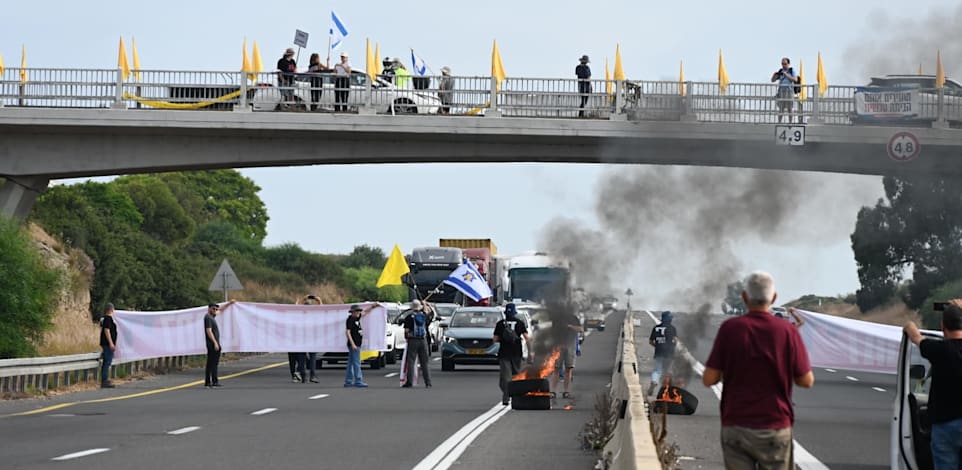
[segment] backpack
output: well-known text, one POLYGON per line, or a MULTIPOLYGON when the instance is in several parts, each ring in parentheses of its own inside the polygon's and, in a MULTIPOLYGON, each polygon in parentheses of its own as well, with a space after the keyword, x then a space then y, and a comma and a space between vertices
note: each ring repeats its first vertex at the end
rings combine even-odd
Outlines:
POLYGON ((792 75, 799 79, 799 82, 795 82, 793 86, 793 93, 797 95, 801 93, 801 88, 802 86, 800 82, 801 78, 796 75, 795 74, 793 68, 790 67, 789 70, 792 75))
POLYGON ((412 337, 422 338, 426 337, 426 315, 422 312, 414 312, 413 317, 414 327, 412 331, 412 337))
POLYGON ((499 337, 502 349, 507 348, 510 350, 514 350, 519 343, 519 338, 515 329, 515 328, 510 325, 508 320, 502 320, 504 321, 502 333, 499 337))

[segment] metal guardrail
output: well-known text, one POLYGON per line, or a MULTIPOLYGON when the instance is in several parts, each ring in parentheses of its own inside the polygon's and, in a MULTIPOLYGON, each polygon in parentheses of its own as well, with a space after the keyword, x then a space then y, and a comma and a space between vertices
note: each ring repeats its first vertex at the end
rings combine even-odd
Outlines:
MULTIPOLYGON (((75 355, 0 360, 0 396, 20 394, 33 390, 41 392, 46 390, 88 381, 99 381, 101 362, 101 352, 75 355)), ((190 357, 205 357, 201 356, 174 356, 132 361, 116 361, 111 365, 110 377, 114 378, 120 375, 128 376, 135 373, 147 370, 168 370, 184 367, 190 357)))
MULTIPOLYGON (((398 77, 382 76, 373 83, 363 73, 354 74, 347 88, 331 74, 296 73, 293 82, 278 86, 278 75, 273 72, 246 74, 241 72, 140 70, 125 81, 119 69, 26 69, 6 68, 0 76, 0 106, 21 107, 143 109, 150 108, 257 111, 338 112, 376 114, 496 115, 516 117, 616 119, 770 124, 781 122, 851 125, 856 123, 855 86, 829 86, 822 96, 815 85, 805 85, 806 99, 790 98, 793 113, 779 113, 778 84, 731 83, 723 94, 718 83, 632 80, 624 81, 589 80, 590 92, 583 93, 578 79, 539 78, 508 78, 498 85, 492 77, 409 77, 401 87, 394 87, 398 77), (452 85, 450 90, 441 85, 446 81, 452 85)), ((962 97, 945 94, 943 90, 919 90, 919 118, 936 122, 962 121, 962 97)))

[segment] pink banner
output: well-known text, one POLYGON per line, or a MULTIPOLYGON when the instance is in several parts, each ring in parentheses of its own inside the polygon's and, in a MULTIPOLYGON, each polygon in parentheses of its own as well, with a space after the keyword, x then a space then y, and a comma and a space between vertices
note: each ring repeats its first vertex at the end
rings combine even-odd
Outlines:
POLYGON ((903 331, 900 327, 799 310, 794 310, 806 321, 799 330, 808 351, 812 366, 816 367, 891 374, 896 374, 899 349, 903 331))

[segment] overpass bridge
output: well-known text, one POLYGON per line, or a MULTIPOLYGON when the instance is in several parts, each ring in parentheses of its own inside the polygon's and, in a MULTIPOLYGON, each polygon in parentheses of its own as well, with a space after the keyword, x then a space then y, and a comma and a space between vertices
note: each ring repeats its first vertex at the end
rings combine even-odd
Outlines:
POLYGON ((0 212, 23 218, 51 179, 133 173, 249 167, 360 163, 513 162, 615 163, 715 166, 882 175, 962 175, 962 130, 954 127, 962 121, 962 105, 942 90, 917 90, 903 96, 915 110, 914 120, 870 121, 858 104, 859 87, 832 86, 822 96, 814 85, 805 85, 806 98, 793 100, 795 114, 779 116, 774 85, 731 83, 723 93, 717 83, 593 80, 591 94, 579 94, 577 79, 510 78, 499 84, 489 77, 454 77, 454 91, 445 95, 436 76, 420 81, 417 88, 399 89, 379 79, 371 82, 363 73, 353 76, 345 109, 332 112, 335 87, 329 76, 299 74, 290 102, 282 103, 273 73, 256 74, 253 80, 238 72, 141 71, 139 79, 125 82, 118 70, 26 69, 26 82, 18 69, 6 69, 0 81, 0 173, 7 181, 0 189, 0 212))

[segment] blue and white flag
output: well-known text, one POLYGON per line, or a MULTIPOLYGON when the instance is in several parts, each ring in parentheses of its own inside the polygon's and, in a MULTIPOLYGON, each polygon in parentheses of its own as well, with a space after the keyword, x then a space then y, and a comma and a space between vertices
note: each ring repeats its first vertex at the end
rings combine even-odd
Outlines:
POLYGON ((411 56, 412 66, 414 71, 417 75, 422 76, 427 73, 427 66, 424 60, 420 56, 416 55, 412 47, 411 52, 411 56))
POLYGON ((465 260, 464 263, 451 273, 442 283, 452 286, 477 303, 482 299, 491 297, 493 293, 482 275, 478 271, 472 262, 465 260))
POLYGON ((346 36, 349 34, 348 31, 342 22, 333 10, 331 12, 331 27, 329 31, 331 42, 331 50, 337 49, 341 44, 346 36))

